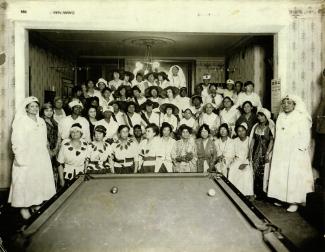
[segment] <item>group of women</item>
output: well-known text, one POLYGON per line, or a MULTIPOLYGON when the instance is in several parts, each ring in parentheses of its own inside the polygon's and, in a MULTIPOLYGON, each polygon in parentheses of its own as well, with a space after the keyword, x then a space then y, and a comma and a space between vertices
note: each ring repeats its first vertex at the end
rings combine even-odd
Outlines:
POLYGON ((290 204, 288 211, 293 212, 297 210, 299 204, 305 202, 306 194, 313 190, 313 180, 308 149, 310 134, 311 120, 301 98, 294 96, 284 96, 281 105, 282 109, 275 125, 268 110, 262 107, 259 97, 254 91, 254 82, 248 81, 244 83, 227 80, 225 87, 210 83, 210 75, 203 75, 203 83, 196 86, 194 95, 190 98, 186 88, 185 76, 179 66, 172 66, 168 74, 161 72, 151 72, 145 75, 138 73, 135 79, 132 73, 124 72, 122 78, 119 71, 114 71, 112 80, 108 82, 101 77, 95 85, 91 80, 84 86, 76 87, 67 108, 60 97, 56 97, 52 103, 45 103, 39 111, 39 100, 35 97, 27 97, 17 111, 12 128, 12 147, 15 156, 12 173, 12 181, 9 199, 13 207, 19 207, 23 217, 27 219, 45 201, 54 195, 58 187, 68 184, 79 174, 88 172, 95 173, 115 173, 120 174, 133 173, 174 172, 218 172, 228 178, 244 195, 262 199, 267 196, 278 200, 276 204, 286 202, 290 204))

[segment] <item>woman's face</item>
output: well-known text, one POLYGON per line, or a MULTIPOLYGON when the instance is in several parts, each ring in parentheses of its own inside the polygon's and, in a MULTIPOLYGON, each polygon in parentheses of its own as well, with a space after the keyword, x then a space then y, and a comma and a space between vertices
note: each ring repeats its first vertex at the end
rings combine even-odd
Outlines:
POLYGON ((103 92, 103 97, 107 99, 110 98, 111 94, 112 93, 108 90, 105 90, 104 94, 103 92))
POLYGON ((207 114, 211 114, 213 111, 213 106, 211 104, 207 104, 206 107, 206 112, 207 114))
POLYGON ((32 102, 28 104, 26 108, 26 111, 28 114, 37 115, 37 114, 39 111, 39 106, 36 102, 32 102))
POLYGON ((165 129, 164 127, 162 132, 164 137, 169 137, 171 132, 169 127, 165 127, 165 129))
POLYGON ((209 135, 208 131, 204 128, 203 128, 201 132, 201 136, 203 139, 207 139, 209 135))
POLYGON ((141 75, 137 75, 136 80, 138 81, 136 82, 141 82, 143 79, 141 75))
POLYGON ((247 114, 251 113, 253 107, 248 103, 246 103, 243 108, 245 114, 247 114))
POLYGON ((183 129, 182 134, 181 132, 182 139, 189 139, 190 135, 190 134, 188 130, 189 129, 183 129))
POLYGON ((201 104, 200 100, 197 98, 196 98, 193 100, 193 104, 195 107, 199 107, 201 104))
POLYGON ((182 97, 186 97, 187 95, 187 93, 185 89, 182 89, 180 93, 181 98, 182 97))
POLYGON ((134 97, 138 97, 136 98, 140 97, 140 92, 138 90, 134 90, 133 93, 134 97))
POLYGON ((81 87, 82 92, 87 92, 87 86, 84 84, 82 84, 81 87))
POLYGON ((95 131, 94 137, 96 141, 102 141, 104 137, 104 133, 103 132, 95 131))
POLYGON ((151 82, 154 82, 155 78, 153 74, 151 74, 148 76, 148 80, 151 82))
POLYGON ((53 114, 53 109, 52 108, 48 108, 44 110, 44 116, 47 118, 52 118, 53 114))
POLYGON ((94 99, 93 101, 92 99, 91 106, 98 107, 99 105, 98 101, 94 99))
POLYGON ((79 90, 79 88, 76 92, 76 96, 79 97, 83 94, 82 90, 79 90))
POLYGON ((247 131, 246 130, 244 127, 238 127, 237 132, 237 136, 238 134, 239 138, 245 138, 246 136, 247 131))
POLYGON ((128 110, 129 113, 134 113, 135 111, 135 106, 133 105, 129 105, 128 110))
POLYGON ((87 86, 89 88, 94 88, 94 84, 93 81, 89 80, 91 81, 88 81, 87 86))
POLYGON ((102 90, 107 86, 103 83, 99 83, 98 86, 99 90, 102 90))
POLYGON ((184 114, 184 116, 187 120, 191 118, 192 117, 192 113, 188 110, 186 110, 184 114))
POLYGON ((250 84, 246 86, 246 91, 248 92, 252 92, 254 88, 253 85, 250 84))
POLYGON ((233 84, 227 84, 227 89, 229 90, 233 90, 233 84))
POLYGON ((150 105, 147 105, 146 107, 146 111, 149 113, 151 113, 153 109, 154 108, 150 105))
POLYGON ((81 137, 82 133, 78 130, 75 130, 71 131, 70 135, 73 140, 79 140, 81 137))
POLYGON ((158 93, 156 89, 152 89, 151 92, 152 97, 156 98, 158 95, 158 93))
POLYGON ((289 113, 293 111, 295 107, 295 104, 293 100, 288 99, 284 99, 282 102, 282 106, 283 110, 285 113, 289 113))
POLYGON ((120 132, 120 137, 123 139, 127 139, 129 134, 129 132, 128 128, 124 127, 126 128, 123 128, 120 132))
POLYGON ((257 116, 258 121, 261 123, 265 123, 267 119, 266 118, 264 114, 260 113, 258 113, 257 116))
POLYGON ((114 103, 112 106, 115 113, 119 111, 119 107, 118 104, 114 103))
POLYGON ((116 80, 119 79, 119 75, 120 76, 118 72, 114 72, 113 74, 113 78, 116 80))
POLYGON ((236 83, 235 86, 236 92, 239 92, 237 93, 241 92, 242 87, 240 83, 236 83))
POLYGON ((172 116, 173 110, 173 109, 168 107, 166 110, 166 114, 170 116, 171 114, 172 116))
POLYGON ((173 93, 171 89, 167 89, 166 93, 168 98, 173 98, 174 97, 173 93))
POLYGON ((172 73, 174 76, 178 76, 177 75, 179 71, 179 70, 175 65, 172 69, 172 73))
POLYGON ((134 136, 140 138, 142 136, 142 132, 141 128, 135 128, 133 134, 134 132, 134 136))
POLYGON ((96 109, 94 108, 90 108, 88 112, 89 117, 92 118, 96 118, 96 109))
POLYGON ((225 108, 230 108, 232 106, 232 102, 228 99, 224 99, 224 100, 223 104, 225 108))
POLYGON ((63 101, 61 99, 57 99, 59 100, 56 100, 54 106, 56 107, 54 108, 61 109, 63 105, 63 101))
POLYGON ((155 134, 152 128, 147 128, 146 131, 146 138, 148 139, 152 139, 155 135, 155 134))
POLYGON ((228 132, 226 128, 222 127, 221 127, 219 132, 221 137, 225 137, 228 136, 228 132))
POLYGON ((80 115, 82 111, 82 107, 78 105, 76 107, 75 105, 72 109, 73 114, 78 115, 80 115))
POLYGON ((163 81, 163 76, 162 75, 158 75, 158 79, 159 81, 163 81))

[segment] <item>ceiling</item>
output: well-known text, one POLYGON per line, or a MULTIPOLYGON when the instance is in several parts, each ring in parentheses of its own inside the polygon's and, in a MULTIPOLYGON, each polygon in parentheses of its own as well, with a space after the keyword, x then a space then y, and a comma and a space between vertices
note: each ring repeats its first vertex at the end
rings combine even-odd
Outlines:
POLYGON ((29 37, 40 42, 48 43, 55 47, 78 57, 110 57, 119 56, 144 57, 146 52, 145 46, 142 42, 148 39, 155 44, 151 47, 150 52, 153 57, 222 57, 226 55, 226 52, 252 37, 252 35, 234 34, 229 35, 223 34, 183 33, 142 32, 98 31, 86 31, 32 30, 29 37))

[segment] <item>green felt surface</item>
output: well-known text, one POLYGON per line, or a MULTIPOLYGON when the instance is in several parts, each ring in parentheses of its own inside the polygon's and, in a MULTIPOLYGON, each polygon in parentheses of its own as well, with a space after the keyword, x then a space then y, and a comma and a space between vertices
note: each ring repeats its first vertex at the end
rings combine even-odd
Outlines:
POLYGON ((27 251, 270 251, 262 239, 262 233, 253 228, 216 184, 210 178, 199 176, 190 177, 155 177, 151 178, 141 177, 130 178, 125 177, 110 179, 94 179, 83 183, 62 205, 31 238, 31 242, 27 251), (216 197, 208 197, 207 192, 211 187, 216 190, 216 197), (113 186, 118 186, 118 194, 111 194, 110 190, 113 186))

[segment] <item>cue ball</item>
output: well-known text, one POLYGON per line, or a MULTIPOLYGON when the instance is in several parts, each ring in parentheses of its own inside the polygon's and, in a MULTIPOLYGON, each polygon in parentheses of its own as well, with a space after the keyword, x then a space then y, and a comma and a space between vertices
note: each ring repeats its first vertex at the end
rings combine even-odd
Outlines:
POLYGON ((208 195, 212 197, 215 196, 216 193, 214 189, 209 189, 208 194, 208 195))
POLYGON ((118 188, 114 186, 113 188, 112 186, 111 192, 112 194, 116 194, 118 192, 118 188))

